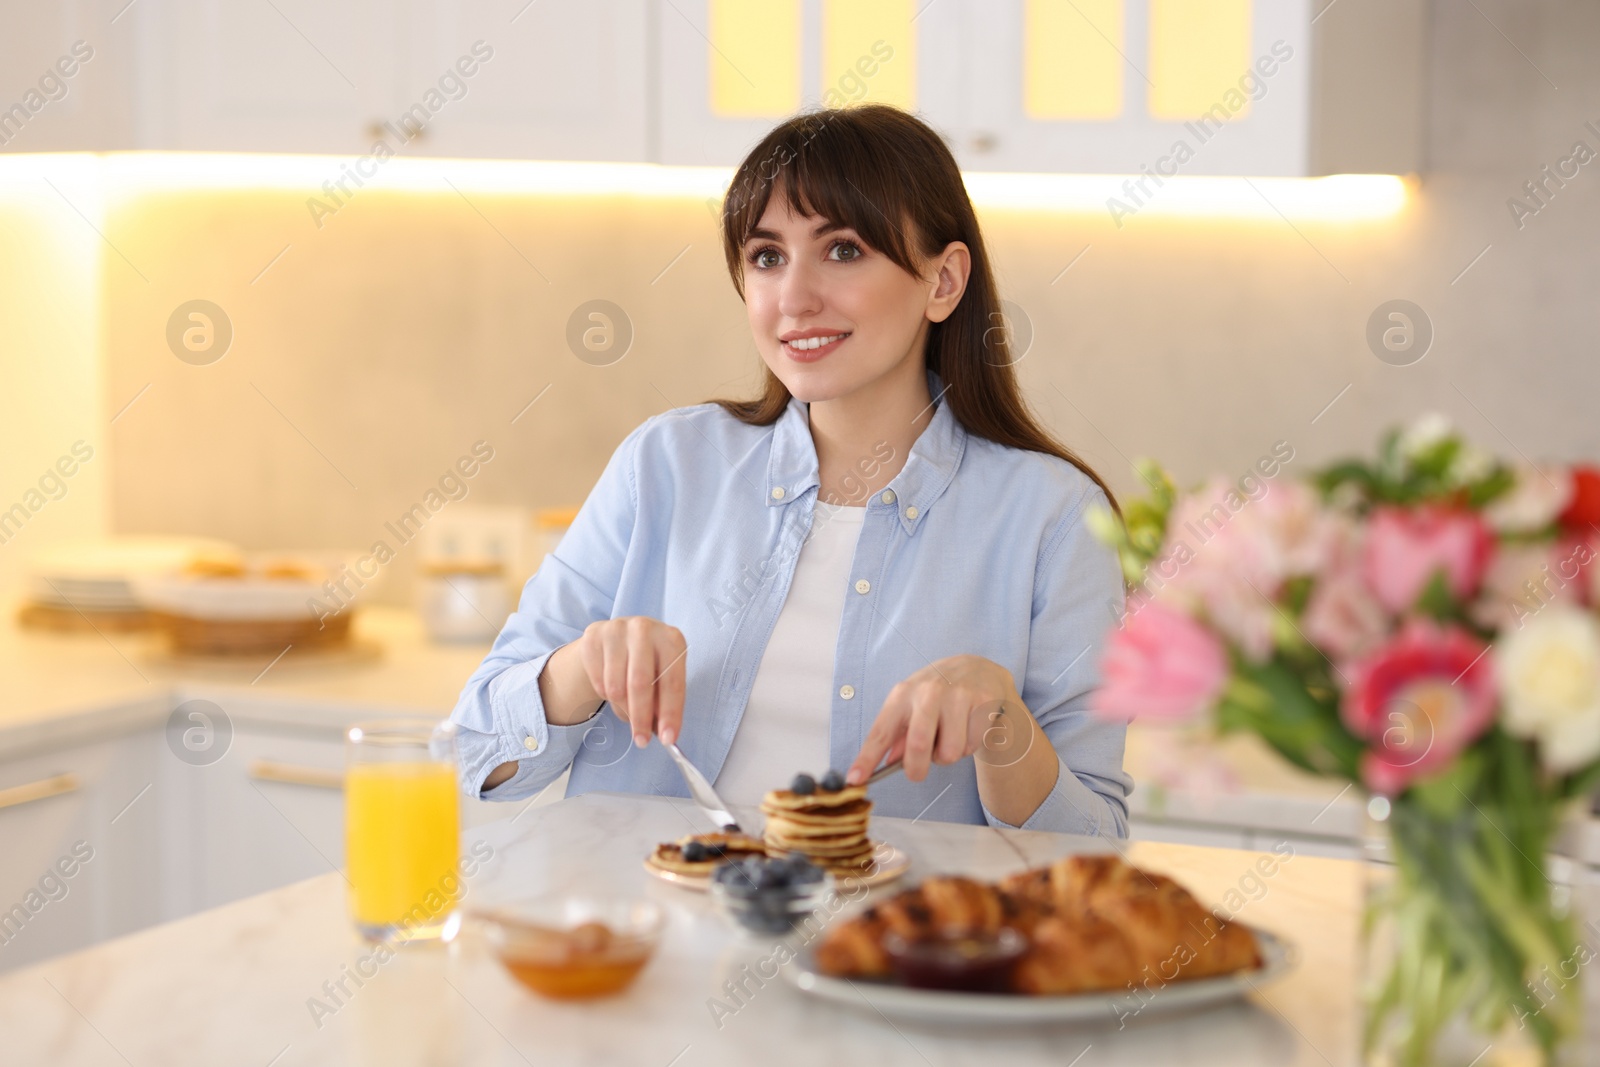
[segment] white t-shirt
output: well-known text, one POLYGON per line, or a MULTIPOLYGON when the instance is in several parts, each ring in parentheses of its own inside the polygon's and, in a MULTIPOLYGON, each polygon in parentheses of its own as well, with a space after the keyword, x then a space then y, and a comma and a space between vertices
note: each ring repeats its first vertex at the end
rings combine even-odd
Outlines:
POLYGON ((835 652, 855 549, 868 509, 864 506, 831 505, 817 500, 810 534, 802 546, 794 576, 754 679, 751 694, 725 762, 714 784, 718 793, 727 803, 757 805, 768 790, 786 787, 796 773, 805 772, 819 777, 828 769, 835 652))

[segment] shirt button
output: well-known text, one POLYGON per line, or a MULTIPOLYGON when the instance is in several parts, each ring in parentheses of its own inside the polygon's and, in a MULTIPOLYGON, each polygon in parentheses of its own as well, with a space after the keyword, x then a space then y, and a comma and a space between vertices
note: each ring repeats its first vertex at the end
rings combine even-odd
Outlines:
POLYGON ((846 684, 840 688, 840 696, 844 699, 848 700, 853 698, 855 691, 852 685, 846 684))
POLYGON ((864 578, 858 580, 855 584, 856 591, 861 594, 865 594, 869 592, 870 588, 870 582, 864 578))
POLYGON ((772 498, 781 500, 785 495, 785 488, 781 487, 774 487, 771 491, 772 498))
POLYGON ((526 736, 524 742, 524 747, 530 751, 536 751, 539 746, 537 738, 533 736, 526 736))
POLYGON ((914 520, 919 515, 919 510, 915 505, 905 508, 905 516, 909 519, 914 520))
POLYGON ((881 495, 880 499, 886 504, 892 503, 896 500, 895 493, 891 490, 886 489, 881 495))

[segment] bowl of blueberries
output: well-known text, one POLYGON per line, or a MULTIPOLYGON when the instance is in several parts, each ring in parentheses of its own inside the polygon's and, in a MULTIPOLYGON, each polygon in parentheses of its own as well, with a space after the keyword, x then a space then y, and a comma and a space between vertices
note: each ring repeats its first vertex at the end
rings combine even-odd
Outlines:
POLYGON ((711 877, 711 894, 718 908, 748 932, 759 935, 786 935, 826 902, 833 887, 833 879, 827 872, 801 854, 775 857, 746 856, 731 860, 717 867, 711 877))

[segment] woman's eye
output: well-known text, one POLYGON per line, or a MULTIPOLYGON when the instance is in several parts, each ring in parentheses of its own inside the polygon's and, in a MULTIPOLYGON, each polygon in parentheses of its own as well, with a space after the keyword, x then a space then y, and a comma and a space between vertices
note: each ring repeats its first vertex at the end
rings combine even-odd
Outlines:
POLYGON ((860 247, 852 242, 842 241, 832 246, 830 258, 846 262, 859 259, 863 253, 860 247))
POLYGON ((781 261, 781 256, 775 249, 765 248, 757 251, 751 257, 753 263, 760 269, 766 269, 777 266, 781 261))

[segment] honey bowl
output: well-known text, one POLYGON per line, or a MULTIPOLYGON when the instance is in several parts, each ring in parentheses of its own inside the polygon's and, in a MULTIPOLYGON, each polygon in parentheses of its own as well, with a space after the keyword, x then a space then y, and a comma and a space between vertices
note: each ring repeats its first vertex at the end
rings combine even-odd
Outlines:
POLYGON ((666 914, 660 906, 647 900, 557 895, 522 899, 479 909, 472 914, 498 959, 521 985, 542 996, 558 999, 586 999, 616 994, 629 987, 653 956, 665 926, 666 914))

